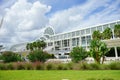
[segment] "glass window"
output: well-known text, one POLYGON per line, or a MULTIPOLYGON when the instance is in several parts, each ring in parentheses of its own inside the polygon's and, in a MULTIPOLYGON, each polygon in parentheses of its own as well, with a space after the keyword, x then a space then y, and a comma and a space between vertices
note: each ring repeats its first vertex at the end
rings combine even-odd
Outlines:
POLYGON ((72 46, 76 46, 76 41, 74 37, 72 40, 72 46))
POLYGON ((80 31, 76 31, 76 36, 79 36, 80 35, 80 31))
POLYGON ((88 45, 89 45, 91 40, 91 36, 86 36, 87 44, 88 45))
POLYGON ((87 29, 86 30, 86 34, 90 34, 90 28, 89 28, 87 29))
POLYGON ((118 21, 117 24, 120 24, 120 21, 118 21))
POLYGON ((75 32, 72 32, 72 37, 76 36, 75 35, 75 32))
POLYGON ((85 37, 81 37, 81 41, 83 41, 81 43, 82 45, 86 45, 86 42, 85 37))
POLYGON ((94 28, 91 28, 91 32, 92 34, 95 30, 96 32, 96 27, 92 27, 94 28))
POLYGON ((107 27, 109 27, 107 23, 106 25, 103 25, 103 27, 104 31, 107 27))
POLYGON ((102 26, 98 26, 97 29, 98 30, 101 32, 102 30, 102 26))
POLYGON ((68 37, 71 37, 71 33, 68 33, 68 37))
POLYGON ((81 35, 84 35, 85 34, 85 30, 81 30, 81 35))
POLYGON ((114 29, 115 23, 111 23, 110 26, 111 29, 114 29))
POLYGON ((67 38, 67 34, 64 34, 64 38, 67 38))

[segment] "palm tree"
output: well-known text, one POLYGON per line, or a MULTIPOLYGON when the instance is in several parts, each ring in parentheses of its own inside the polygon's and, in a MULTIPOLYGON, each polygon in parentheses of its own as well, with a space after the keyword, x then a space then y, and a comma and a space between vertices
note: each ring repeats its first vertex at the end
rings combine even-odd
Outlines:
POLYGON ((96 62, 100 64, 100 62, 101 56, 103 58, 102 62, 103 64, 105 54, 110 50, 108 49, 106 44, 105 43, 100 41, 101 40, 92 40, 90 44, 90 56, 93 57, 96 62))
POLYGON ((100 40, 101 38, 101 34, 99 30, 95 31, 94 31, 92 35, 92 38, 95 39, 100 40))
POLYGON ((115 25, 114 32, 115 36, 120 38, 120 24, 116 24, 118 25, 115 25))
POLYGON ((30 48, 30 43, 27 43, 26 48, 28 51, 30 48))
POLYGON ((102 38, 105 39, 110 39, 112 36, 112 32, 111 28, 107 27, 103 32, 102 34, 102 38))
POLYGON ((33 44, 34 49, 37 49, 37 42, 33 42, 32 44, 33 44))

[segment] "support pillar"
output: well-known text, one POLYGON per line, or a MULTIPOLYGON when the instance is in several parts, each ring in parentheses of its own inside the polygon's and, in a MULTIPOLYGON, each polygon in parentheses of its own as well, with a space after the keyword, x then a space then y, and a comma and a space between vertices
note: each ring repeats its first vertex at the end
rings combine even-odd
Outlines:
POLYGON ((117 47, 114 47, 115 51, 115 56, 117 60, 118 58, 118 56, 117 47))

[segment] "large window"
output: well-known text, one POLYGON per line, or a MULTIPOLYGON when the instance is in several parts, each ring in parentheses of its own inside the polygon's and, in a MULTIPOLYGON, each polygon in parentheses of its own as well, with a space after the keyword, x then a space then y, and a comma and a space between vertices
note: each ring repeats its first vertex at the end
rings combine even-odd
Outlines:
POLYGON ((79 36, 80 35, 80 31, 76 31, 76 36, 79 36))
POLYGON ((97 31, 98 29, 101 33, 102 31, 102 26, 97 26, 97 31))
POLYGON ((62 43, 63 47, 68 47, 69 45, 69 39, 65 39, 67 40, 62 40, 62 43))
POLYGON ((104 31, 107 27, 109 27, 107 23, 106 25, 103 25, 103 27, 104 31))
POLYGON ((111 23, 110 26, 111 29, 114 29, 115 23, 111 23))
POLYGON ((81 42, 82 46, 86 45, 86 43, 85 36, 83 37, 81 37, 81 42))
POLYGON ((79 38, 73 38, 72 41, 72 46, 78 46, 79 44, 79 38))
POLYGON ((86 36, 87 44, 88 45, 89 45, 91 40, 91 36, 86 36))
POLYGON ((75 35, 75 32, 72 32, 72 37, 76 36, 75 35))
POLYGON ((117 24, 120 24, 120 21, 118 21, 117 24))
POLYGON ((91 32, 92 34, 95 30, 96 32, 96 27, 92 27, 94 28, 91 28, 91 32))
POLYGON ((86 30, 86 34, 90 34, 90 28, 89 28, 87 29, 86 30))
POLYGON ((81 30, 81 35, 85 35, 85 30, 81 30))

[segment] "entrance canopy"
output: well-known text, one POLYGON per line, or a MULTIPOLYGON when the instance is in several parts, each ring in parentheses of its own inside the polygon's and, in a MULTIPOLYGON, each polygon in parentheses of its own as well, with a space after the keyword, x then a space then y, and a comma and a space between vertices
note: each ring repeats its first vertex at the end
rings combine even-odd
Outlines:
POLYGON ((115 39, 103 40, 103 43, 104 41, 107 45, 107 47, 120 47, 120 38, 117 38, 115 39))

